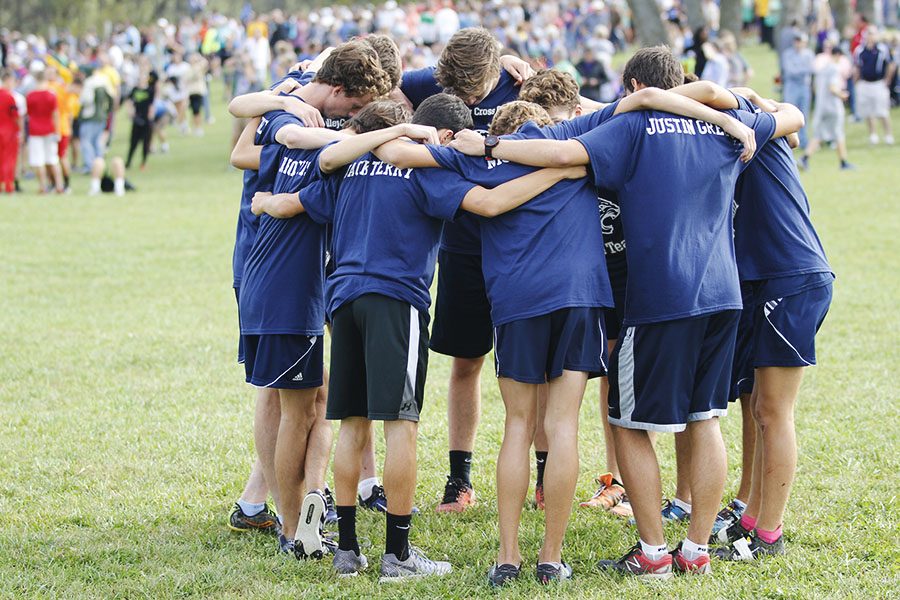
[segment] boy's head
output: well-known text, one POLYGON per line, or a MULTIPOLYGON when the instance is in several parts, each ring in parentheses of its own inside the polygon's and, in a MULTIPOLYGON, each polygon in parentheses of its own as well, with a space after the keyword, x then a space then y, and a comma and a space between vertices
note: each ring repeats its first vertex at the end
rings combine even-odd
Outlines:
POLYGON ((624 67, 622 76, 627 95, 646 87, 655 87, 663 89, 670 89, 682 84, 684 77, 684 70, 667 46, 661 45, 639 49, 629 60, 624 67))
POLYGON ((572 75, 554 70, 541 70, 525 81, 522 85, 518 98, 523 101, 536 104, 544 108, 554 122, 558 122, 579 116, 582 112, 580 104, 579 87, 572 75))
POLYGON ((473 121, 470 110, 460 98, 444 93, 432 96, 423 101, 415 111, 412 120, 414 124, 430 126, 438 130, 438 134, 442 145, 449 143, 457 132, 473 127, 473 121))
POLYGON ((483 28, 463 28, 453 35, 440 55, 434 76, 436 80, 446 92, 458 96, 469 106, 475 105, 490 93, 500 75, 500 44, 489 31, 483 28))
POLYGON ((412 115, 406 106, 391 100, 377 100, 368 104, 353 116, 345 125, 344 129, 351 129, 356 133, 360 134, 387 128, 398 124, 410 122, 412 115))
POLYGON ((391 85, 391 89, 399 87, 402 77, 402 62, 399 49, 395 42, 387 35, 379 34, 373 34, 361 39, 366 43, 372 47, 376 52, 379 58, 381 64, 381 68, 386 72, 390 80, 391 85))
POLYGON ((504 135, 514 133, 526 122, 531 121, 541 127, 554 124, 553 120, 545 109, 539 105, 532 102, 517 100, 501 106, 494 115, 489 130, 490 135, 504 135))
POLYGON ((334 117, 354 116, 357 112, 376 98, 386 95, 391 90, 391 82, 387 73, 382 69, 378 55, 371 45, 361 41, 350 41, 338 46, 324 62, 321 68, 314 77, 313 82, 325 84, 332 87, 332 91, 325 100, 321 109, 326 117, 334 117))
POLYGON ((2 68, 0 71, 0 83, 4 88, 11 89, 15 87, 15 78, 12 70, 8 68, 2 68))

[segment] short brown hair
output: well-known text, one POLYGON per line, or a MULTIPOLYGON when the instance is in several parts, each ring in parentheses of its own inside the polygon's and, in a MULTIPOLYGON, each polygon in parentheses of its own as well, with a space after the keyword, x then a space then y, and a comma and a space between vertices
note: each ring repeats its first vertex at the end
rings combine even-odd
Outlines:
POLYGON ((685 72, 683 76, 683 84, 693 83, 701 79, 694 73, 689 72, 685 72))
POLYGON ((341 86, 348 97, 363 97, 371 95, 377 97, 386 95, 391 89, 391 84, 388 74, 382 69, 378 55, 371 45, 360 41, 351 41, 339 45, 324 62, 321 68, 316 74, 313 81, 335 86, 341 86))
POLYGON ((553 125, 553 121, 545 109, 536 103, 517 100, 503 105, 496 111, 489 129, 490 135, 502 135, 514 133, 526 122, 533 121, 539 126, 553 125))
POLYGON ((361 39, 374 49, 378 55, 381 64, 381 68, 386 72, 391 82, 392 89, 399 86, 402 78, 402 63, 399 49, 397 45, 389 36, 380 34, 373 34, 361 39))
POLYGON ((344 129, 352 129, 357 133, 364 133, 387 128, 402 123, 407 123, 411 121, 412 115, 408 108, 404 105, 391 100, 378 100, 368 104, 344 125, 344 129))
POLYGON ((633 79, 647 87, 655 87, 663 89, 670 89, 682 84, 684 80, 684 70, 672 53, 669 47, 664 45, 660 45, 639 49, 625 65, 622 76, 624 86, 629 93, 634 92, 631 80, 633 79))
POLYGON ((537 104, 548 110, 552 108, 560 107, 568 111, 573 111, 580 102, 579 87, 571 74, 553 70, 540 70, 522 84, 518 99, 537 104))
POLYGON ((480 94, 488 81, 492 81, 500 76, 500 44, 488 30, 474 27, 461 29, 453 35, 441 53, 434 75, 436 80, 446 92, 465 99, 480 94))

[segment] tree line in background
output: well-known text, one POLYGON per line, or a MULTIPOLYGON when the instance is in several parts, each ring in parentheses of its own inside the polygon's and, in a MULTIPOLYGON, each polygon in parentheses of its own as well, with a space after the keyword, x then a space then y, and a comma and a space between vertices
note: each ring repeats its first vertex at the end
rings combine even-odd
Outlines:
MULTIPOLYGON (((108 23, 122 23, 128 21, 139 26, 152 23, 163 17, 172 20, 189 13, 206 2, 193 0, 1 0, 0 5, 0 25, 26 33, 37 32, 46 33, 51 26, 61 30, 69 30, 77 34, 92 32, 102 35, 108 23)), ((667 35, 656 0, 626 0, 633 14, 633 23, 637 39, 644 44, 666 43, 667 35)), ((721 29, 733 32, 739 40, 742 23, 742 11, 741 0, 721 0, 721 29)), ((314 3, 302 0, 254 0, 252 4, 255 10, 263 12, 278 8, 291 12, 314 3)), ((789 23, 795 19, 802 20, 805 16, 805 2, 801 0, 782 0, 782 12, 781 23, 789 23)), ((850 21, 852 9, 850 0, 828 0, 834 12, 837 28, 842 31, 850 21)), ((703 26, 704 19, 700 0, 682 0, 691 29, 703 26)), ((209 8, 230 15, 239 15, 246 0, 215 0, 209 3, 209 8)), ((857 0, 857 10, 873 20, 875 15, 875 0, 857 0)))

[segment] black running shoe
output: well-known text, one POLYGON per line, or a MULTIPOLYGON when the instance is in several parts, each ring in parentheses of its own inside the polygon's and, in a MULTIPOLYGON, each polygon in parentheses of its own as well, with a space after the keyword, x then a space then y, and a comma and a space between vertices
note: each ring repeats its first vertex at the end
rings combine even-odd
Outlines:
POLYGON ((494 563, 486 575, 491 586, 495 587, 499 587, 518 578, 522 567, 510 564, 499 564, 494 563))
POLYGON ((731 544, 737 540, 749 537, 751 535, 751 531, 744 528, 739 519, 738 520, 731 525, 724 529, 722 529, 710 536, 708 544, 713 545, 731 544))
POLYGON ((332 525, 337 523, 338 519, 336 511, 336 505, 331 490, 326 486, 324 490, 324 495, 326 502, 326 508, 324 521, 325 525, 332 525))
POLYGON ((364 498, 360 495, 358 495, 358 502, 360 507, 370 510, 385 513, 387 512, 387 502, 383 486, 378 485, 374 485, 368 498, 364 498))
POLYGON ((783 536, 771 544, 760 539, 754 531, 746 537, 736 540, 729 546, 717 548, 714 551, 716 557, 722 560, 731 561, 751 561, 770 556, 780 555, 786 553, 783 536))
POLYGON ((279 533, 278 521, 275 512, 266 504, 262 511, 254 515, 246 515, 241 508, 239 504, 235 503, 234 508, 230 515, 228 525, 231 530, 239 532, 250 532, 255 531, 274 535, 279 533))
POLYGON ((536 577, 540 584, 549 584, 553 582, 563 582, 571 579, 573 574, 571 567, 564 562, 558 563, 538 563, 536 567, 536 577))
POLYGON ((471 484, 462 479, 448 476, 444 494, 442 501, 436 508, 436 512, 443 513, 453 512, 456 513, 463 512, 468 508, 475 505, 475 493, 471 484))

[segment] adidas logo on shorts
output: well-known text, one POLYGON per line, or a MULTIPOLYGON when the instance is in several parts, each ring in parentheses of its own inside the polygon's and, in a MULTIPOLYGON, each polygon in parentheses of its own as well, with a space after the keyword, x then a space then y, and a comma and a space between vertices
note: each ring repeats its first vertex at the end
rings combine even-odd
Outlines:
POLYGON ((300 373, 298 373, 292 380, 292 381, 301 382, 303 381, 303 376, 302 372, 300 373))

